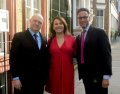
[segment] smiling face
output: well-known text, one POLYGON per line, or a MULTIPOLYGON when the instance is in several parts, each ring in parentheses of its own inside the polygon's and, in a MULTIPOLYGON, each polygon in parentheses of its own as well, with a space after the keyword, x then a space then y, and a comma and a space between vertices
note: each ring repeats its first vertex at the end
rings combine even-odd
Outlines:
POLYGON ((64 26, 63 22, 58 19, 55 19, 53 23, 53 28, 56 33, 63 33, 64 31, 64 26))
POLYGON ((82 28, 86 28, 88 26, 89 22, 89 15, 87 11, 80 11, 77 16, 79 24, 82 28))
POLYGON ((33 32, 37 32, 41 29, 43 22, 43 17, 40 15, 35 15, 31 17, 30 22, 30 28, 33 32))
POLYGON ((67 31, 68 33, 68 26, 66 21, 63 17, 59 16, 58 16, 54 18, 50 26, 50 30, 49 34, 50 38, 57 36, 55 35, 58 34, 56 35, 61 34, 66 34, 67 31))

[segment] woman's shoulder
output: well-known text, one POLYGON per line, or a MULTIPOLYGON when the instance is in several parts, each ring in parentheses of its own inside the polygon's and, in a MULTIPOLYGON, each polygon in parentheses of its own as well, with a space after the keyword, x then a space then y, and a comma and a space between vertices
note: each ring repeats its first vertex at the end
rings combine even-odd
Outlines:
POLYGON ((66 37, 68 40, 72 40, 75 41, 75 37, 72 35, 66 35, 66 37))
POLYGON ((66 37, 71 38, 75 38, 72 34, 70 35, 66 35, 66 37))

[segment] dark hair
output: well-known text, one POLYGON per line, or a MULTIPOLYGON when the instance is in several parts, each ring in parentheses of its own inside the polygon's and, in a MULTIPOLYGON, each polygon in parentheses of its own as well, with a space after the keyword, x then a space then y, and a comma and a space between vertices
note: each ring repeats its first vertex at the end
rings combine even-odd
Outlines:
POLYGON ((53 28, 54 20, 57 19, 61 21, 63 23, 64 27, 64 32, 65 34, 68 30, 68 26, 66 21, 63 17, 59 16, 58 16, 54 18, 51 24, 50 29, 50 35, 49 33, 50 36, 48 37, 53 38, 56 34, 56 33, 53 28))
POLYGON ((89 14, 89 10, 86 8, 80 8, 79 10, 78 8, 77 14, 77 16, 80 12, 85 11, 89 14))

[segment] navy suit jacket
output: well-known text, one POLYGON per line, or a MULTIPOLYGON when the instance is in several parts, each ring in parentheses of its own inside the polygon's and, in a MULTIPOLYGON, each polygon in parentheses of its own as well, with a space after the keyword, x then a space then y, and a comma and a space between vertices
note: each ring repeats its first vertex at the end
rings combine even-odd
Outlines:
POLYGON ((44 82, 47 77, 49 64, 48 63, 48 50, 46 45, 47 43, 46 39, 40 34, 41 38, 41 48, 39 49, 35 41, 29 31, 29 30, 24 31, 26 32, 20 32, 15 34, 13 39, 12 41, 12 45, 10 51, 10 70, 12 74, 13 79, 15 77, 19 77, 21 81, 21 82, 28 81, 28 83, 31 81, 39 81, 35 83, 37 84, 39 82, 45 83, 44 82))
POLYGON ((84 67, 81 63, 80 59, 81 45, 80 40, 81 42, 81 35, 77 36, 76 40, 77 44, 77 60, 78 66, 79 78, 81 78, 82 74, 86 72, 90 74, 91 76, 93 75, 95 76, 99 74, 104 75, 112 75, 112 64, 111 64, 112 62, 111 49, 110 45, 109 40, 104 30, 90 26, 87 33, 85 40, 84 49, 84 62, 85 60, 84 67))

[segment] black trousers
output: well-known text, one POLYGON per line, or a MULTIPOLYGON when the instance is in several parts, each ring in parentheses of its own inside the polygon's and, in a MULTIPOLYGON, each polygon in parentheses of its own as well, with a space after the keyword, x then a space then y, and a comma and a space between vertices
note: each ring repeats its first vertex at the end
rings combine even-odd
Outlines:
POLYGON ((86 94, 108 94, 108 88, 103 88, 102 85, 103 76, 102 75, 94 76, 89 75, 85 75, 82 77, 85 88, 85 90, 86 94))
POLYGON ((17 90, 17 89, 14 90, 14 94, 43 94, 44 88, 44 80, 40 80, 40 78, 38 81, 37 77, 35 80, 35 78, 32 80, 27 80, 21 81, 22 85, 22 86, 21 90, 17 90))
POLYGON ((39 88, 35 86, 33 88, 31 87, 32 88, 26 87, 28 88, 23 88, 20 90, 14 89, 14 94, 43 94, 44 90, 44 86, 40 86, 39 84, 39 88), (36 87, 36 88, 35 89, 35 87, 36 87))

